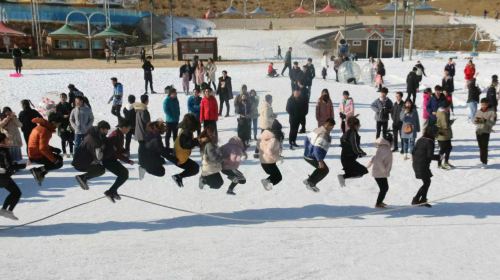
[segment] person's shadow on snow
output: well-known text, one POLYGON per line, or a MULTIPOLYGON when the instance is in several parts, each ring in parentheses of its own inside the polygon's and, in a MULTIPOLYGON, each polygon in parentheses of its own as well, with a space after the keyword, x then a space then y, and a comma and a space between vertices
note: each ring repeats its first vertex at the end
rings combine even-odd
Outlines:
MULTIPOLYGON (((83 222, 73 223, 64 223, 44 225, 32 225, 6 231, 0 231, 0 237, 30 237, 64 235, 82 235, 124 230, 162 231, 166 230, 199 227, 238 226, 255 226, 259 225, 275 227, 303 227, 312 226, 309 222, 297 223, 298 220, 307 219, 319 219, 315 222, 314 227, 350 227, 342 223, 343 219, 363 221, 368 213, 378 211, 372 208, 363 206, 341 206, 316 204, 297 208, 273 208, 245 210, 229 213, 210 213, 210 215, 217 215, 232 219, 240 219, 244 221, 220 219, 203 215, 187 215, 166 219, 147 221, 138 221, 124 222, 110 221, 102 223, 87 223, 83 222), (280 222, 290 221, 294 224, 291 226, 280 222), (326 219, 338 218, 338 220, 326 220, 326 219), (351 218, 341 218, 349 215, 351 218)), ((387 220, 387 225, 382 221, 378 220, 375 226, 400 227, 406 226, 399 224, 395 224, 390 220, 417 216, 428 218, 462 216, 471 216, 477 219, 482 219, 493 216, 500 216, 500 203, 496 202, 485 203, 477 202, 449 203, 436 203, 432 209, 418 207, 395 210, 391 212, 372 214, 374 216, 384 216, 387 220)), ((419 219, 417 224, 408 226, 432 226, 434 223, 426 224, 424 219, 419 219)), ((372 222, 367 225, 360 223, 352 227, 367 227, 374 226, 372 222)), ((133 202, 129 199, 125 198, 118 203, 133 202)), ((102 200, 97 203, 109 203, 102 200)), ((447 225, 459 225, 451 223, 447 225)), ((133 213, 128 216, 133 217, 133 213)), ((134 210, 129 208, 132 213, 134 210)))

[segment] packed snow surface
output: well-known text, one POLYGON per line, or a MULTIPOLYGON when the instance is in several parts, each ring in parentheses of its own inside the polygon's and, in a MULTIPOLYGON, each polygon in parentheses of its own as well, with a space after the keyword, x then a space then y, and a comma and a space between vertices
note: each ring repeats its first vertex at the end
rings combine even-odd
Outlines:
MULTIPOLYGON (((313 170, 302 158, 303 149, 291 151, 285 146, 283 163, 279 165, 285 179, 271 191, 265 191, 259 181, 266 176, 257 161, 251 156, 255 141, 249 151, 250 156, 240 168, 249 182, 236 188, 236 197, 224 194, 229 182, 220 190, 198 189, 198 175, 185 180, 183 189, 176 187, 170 177, 179 170, 169 163, 164 179, 147 175, 143 181, 138 180, 136 166, 128 166, 131 178, 119 189, 120 193, 201 213, 208 213, 247 221, 226 220, 175 211, 125 198, 113 205, 104 199, 29 226, 0 232, 0 245, 3 255, 0 268, 1 279, 496 279, 500 273, 498 232, 500 228, 500 193, 498 189, 500 162, 500 133, 492 133, 490 145, 490 167, 480 170, 474 126, 466 121, 464 81, 462 72, 466 59, 458 59, 457 64, 454 135, 451 161, 457 168, 450 171, 439 170, 433 162, 432 169, 434 175, 429 194, 431 200, 454 195, 479 186, 483 188, 435 203, 433 208, 411 208, 367 215, 373 211, 378 188, 371 175, 347 182, 347 187, 340 189, 336 175, 342 172, 339 157, 339 126, 333 132, 333 143, 326 161, 331 173, 318 186, 322 192, 314 193, 306 189, 302 182, 313 170), (253 219, 270 221, 249 222, 253 219)), ((116 125, 107 102, 112 93, 111 77, 116 76, 124 85, 125 94, 143 94, 142 69, 110 70, 26 70, 23 78, 9 78, 10 71, 0 71, 0 106, 10 106, 19 113, 21 99, 30 98, 36 105, 48 92, 63 91, 72 82, 89 97, 97 121, 107 120, 116 125)), ((14 225, 40 218, 71 206, 100 197, 116 177, 109 173, 90 182, 90 191, 83 191, 73 178, 77 174, 66 158, 64 167, 49 174, 40 188, 25 170, 13 176, 24 194, 15 212, 21 220, 17 224, 1 218, 0 226, 14 225)), ((307 123, 309 131, 316 126, 314 104, 323 88, 329 89, 337 113, 342 90, 350 90, 361 120, 361 143, 369 157, 359 159, 364 165, 374 153, 375 127, 374 114, 368 105, 379 96, 373 87, 366 85, 350 85, 335 83, 330 69, 327 81, 315 78, 307 123)), ((218 65, 218 75, 225 68, 232 77, 235 94, 243 83, 256 90, 262 100, 266 93, 274 96, 274 108, 288 135, 288 117, 285 111, 286 101, 290 94, 289 77, 265 78, 266 64, 248 65, 218 65)), ((385 202, 394 207, 407 206, 422 183, 414 177, 410 161, 404 161, 399 154, 394 154, 394 164, 389 182, 390 188, 385 202)), ((415 62, 393 60, 385 60, 390 98, 398 90, 405 90, 406 75, 415 62)), ((440 83, 446 59, 422 59, 428 73, 420 89, 440 83)), ((158 68, 153 72, 156 91, 170 84, 181 87, 177 68, 158 68)), ((490 76, 498 71, 500 56, 476 59, 481 85, 486 86, 490 76)), ((232 107, 232 115, 219 121, 221 144, 236 134, 236 118, 232 107)), ((162 107, 163 95, 151 95, 150 108, 153 119, 163 118, 162 107)), ((186 97, 180 93, 181 114, 186 112, 186 97)), ((319 56, 314 56, 318 77, 320 72, 319 56)), ((51 145, 60 146, 59 138, 54 134, 51 145)), ((137 143, 133 142, 133 157, 137 159, 137 143)), ((305 136, 300 134, 298 144, 302 145, 305 136)), ((199 162, 199 150, 192 157, 199 162)), ((1 189, 0 200, 7 193, 1 189)), ((419 93, 418 106, 422 102, 419 93)))

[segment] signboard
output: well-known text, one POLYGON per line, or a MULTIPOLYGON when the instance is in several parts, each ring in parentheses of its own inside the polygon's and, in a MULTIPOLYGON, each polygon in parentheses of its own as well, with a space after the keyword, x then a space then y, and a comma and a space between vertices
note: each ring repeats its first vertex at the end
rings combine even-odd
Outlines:
POLYGON ((192 59, 196 55, 201 59, 206 60, 210 58, 217 60, 218 55, 217 42, 217 38, 211 37, 202 37, 198 38, 178 38, 177 41, 178 56, 178 60, 185 60, 192 59))

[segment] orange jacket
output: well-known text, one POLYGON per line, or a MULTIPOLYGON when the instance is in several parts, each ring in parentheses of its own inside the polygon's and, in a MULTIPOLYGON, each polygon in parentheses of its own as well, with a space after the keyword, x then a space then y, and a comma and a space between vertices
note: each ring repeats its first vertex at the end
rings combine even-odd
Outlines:
POLYGON ((49 143, 53 132, 55 132, 55 127, 46 120, 42 118, 35 118, 31 121, 37 125, 32 131, 29 137, 28 146, 28 155, 29 159, 39 159, 46 158, 52 162, 56 162, 56 158, 53 154, 50 148, 49 143))

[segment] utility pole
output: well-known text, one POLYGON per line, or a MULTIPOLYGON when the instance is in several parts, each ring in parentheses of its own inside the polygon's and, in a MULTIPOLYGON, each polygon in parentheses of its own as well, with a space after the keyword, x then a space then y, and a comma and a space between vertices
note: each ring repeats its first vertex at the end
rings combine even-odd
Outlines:
POLYGON ((154 58, 154 53, 153 36, 153 18, 154 4, 153 0, 150 0, 150 36, 151 52, 153 60, 154 58))
POLYGON ((409 58, 410 62, 412 59, 413 51, 414 37, 415 21, 416 5, 415 0, 413 0, 412 14, 411 29, 410 39, 409 54, 409 58))
POLYGON ((397 33, 397 29, 398 11, 398 0, 395 0, 394 15, 394 19, 393 36, 393 58, 396 58, 396 47, 397 33))
POLYGON ((170 28, 171 46, 171 56, 172 60, 175 60, 174 55, 174 40, 173 35, 174 37, 173 26, 173 11, 172 0, 169 0, 170 18, 170 28))
POLYGON ((408 5, 408 0, 403 0, 403 12, 404 10, 403 17, 403 29, 402 44, 401 51, 402 49, 401 56, 401 60, 404 61, 405 53, 405 45, 406 27, 406 16, 408 5))

